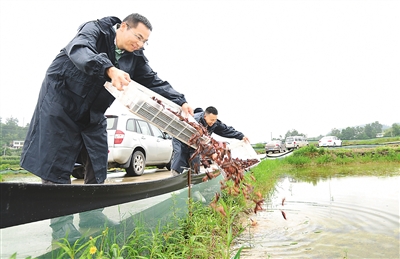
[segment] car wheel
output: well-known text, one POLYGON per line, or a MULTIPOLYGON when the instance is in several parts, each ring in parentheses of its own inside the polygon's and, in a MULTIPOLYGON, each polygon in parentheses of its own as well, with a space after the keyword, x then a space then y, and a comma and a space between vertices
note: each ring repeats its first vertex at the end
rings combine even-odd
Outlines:
POLYGON ((144 173, 145 165, 145 158, 144 154, 140 151, 135 151, 132 156, 131 161, 128 168, 125 169, 128 176, 140 176, 144 173))
POLYGON ((71 174, 74 177, 78 179, 84 179, 85 168, 81 166, 75 168, 74 169, 71 174))

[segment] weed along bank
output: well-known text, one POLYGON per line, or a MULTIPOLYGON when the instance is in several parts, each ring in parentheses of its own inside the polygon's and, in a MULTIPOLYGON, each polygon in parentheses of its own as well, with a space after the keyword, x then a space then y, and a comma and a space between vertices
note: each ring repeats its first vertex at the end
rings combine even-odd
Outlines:
MULTIPOLYGON (((36 221, 28 222, 26 218, 15 216, 21 223, 14 226, 2 226, 2 256, 11 257, 16 253, 16 258, 62 258, 70 254, 77 257, 93 254, 105 258, 137 258, 141 256, 147 258, 231 258, 235 256, 242 258, 265 258, 253 256, 264 255, 279 256, 286 252, 285 258, 295 258, 312 255, 322 250, 316 245, 319 241, 333 243, 337 242, 330 233, 332 230, 322 224, 325 220, 338 228, 353 226, 362 229, 363 217, 369 218, 367 235, 372 238, 380 238, 388 233, 378 237, 379 232, 378 227, 373 227, 378 220, 368 204, 341 199, 354 194, 340 193, 337 186, 352 186, 349 190, 359 188, 350 184, 361 179, 356 177, 377 177, 387 179, 393 183, 397 182, 400 171, 400 147, 386 146, 368 149, 320 148, 311 146, 301 148, 280 159, 264 159, 244 173, 238 186, 233 180, 224 182, 224 175, 214 172, 212 176, 187 174, 147 183, 125 184, 118 183, 119 189, 106 184, 101 190, 90 189, 92 200, 87 200, 88 204, 99 202, 95 207, 104 207, 103 212, 109 219, 120 224, 112 227, 105 225, 94 228, 78 228, 83 235, 72 243, 68 242, 68 237, 55 242, 52 238, 50 219, 43 219, 39 212, 34 215, 36 221), (119 201, 115 204, 106 204, 94 197, 113 196, 119 201), (269 249, 264 251, 257 243, 258 229, 263 233, 263 245, 269 249), (355 215, 356 225, 352 223, 346 215, 355 215), (246 239, 245 233, 251 233, 250 239, 246 239), (120 189, 126 188, 123 193, 117 194, 120 189), (141 198, 129 201, 135 195, 141 198), (335 217, 329 217, 333 210, 335 217), (191 184, 187 185, 190 177, 191 184)), ((78 192, 72 184, 67 193, 71 193, 66 202, 67 206, 55 205, 64 208, 74 217, 74 224, 79 227, 80 211, 69 211, 72 207, 79 207, 79 193, 85 198, 83 185, 78 192)), ((348 241, 346 246, 337 246, 332 251, 342 258, 357 257, 363 246, 348 241)), ((387 215, 381 215, 390 222, 399 217, 393 210, 387 210, 387 215)), ((386 240, 388 247, 388 256, 393 250, 393 237, 389 236, 386 240)), ((368 178, 363 184, 372 188, 374 179, 368 178)), ((351 239, 350 229, 344 229, 341 233, 351 239)), ((390 197, 386 205, 391 206, 398 201, 390 197)), ((352 236, 367 244, 367 239, 360 239, 363 233, 352 236)), ((382 202, 390 194, 385 194, 377 200, 382 202)), ((377 211, 380 215, 386 211, 377 206, 377 211)), ((2 198, 7 194, 2 192, 2 198)), ((376 199, 371 196, 369 200, 376 199)))
MULTIPOLYGON (((187 250, 182 250, 182 245, 187 246, 187 229, 192 229, 191 225, 203 218, 210 221, 209 214, 223 222, 227 217, 233 222, 237 213, 230 206, 231 201, 221 194, 222 182, 225 189, 236 195, 240 194, 240 188, 248 188, 253 180, 249 177, 245 177, 245 169, 249 167, 248 161, 235 158, 229 164, 221 165, 225 170, 195 174, 190 174, 188 170, 183 174, 158 180, 128 183, 116 182, 90 186, 81 184, 63 185, 42 185, 37 183, 7 182, 1 183, 2 201, 2 219, 1 224, 3 237, 2 242, 2 254, 8 257, 17 256, 40 258, 59 258, 68 254, 73 254, 77 257, 96 251, 102 254, 110 254, 115 252, 116 247, 121 249, 122 258, 134 258, 140 255, 146 257, 155 252, 156 247, 150 247, 146 245, 155 241, 150 233, 157 233, 161 236, 166 236, 166 231, 172 235, 169 241, 172 249, 184 259, 190 254, 201 253, 198 247, 206 242, 211 244, 223 237, 222 232, 226 232, 226 228, 206 241, 199 243, 187 250), (80 234, 75 234, 66 229, 65 236, 56 239, 51 227, 52 219, 56 218, 62 221, 63 217, 73 217, 73 222, 80 234), (82 223, 82 215, 93 215, 93 221, 97 221, 96 216, 100 208, 107 219, 101 224, 88 227, 82 223), (56 202, 48 193, 59 192, 59 198, 56 202), (140 237, 133 237, 140 231, 140 237), (122 247, 130 247, 129 251, 122 247), (117 223, 110 226, 109 222, 117 223), (33 233, 27 236, 26 232, 33 233)), ((211 250, 204 249, 201 254, 207 251, 212 254, 217 253, 217 258, 222 254, 228 254, 227 250, 222 248, 218 250, 211 250)), ((193 232, 190 236, 203 236, 206 231, 201 229, 201 233, 193 232)), ((156 252, 161 254, 164 248, 156 252)), ((209 222, 204 222, 205 227, 209 222)))
MULTIPOLYGON (((239 146, 234 149, 227 143, 214 140, 206 128, 196 121, 190 120, 190 115, 184 118, 180 107, 152 91, 144 88, 132 81, 122 94, 109 84, 104 85, 129 111, 160 128, 195 149, 195 155, 199 157, 205 171, 201 172, 192 168, 185 168, 184 173, 157 181, 109 184, 69 184, 1 183, 2 200, 1 207, 2 219, 1 224, 2 232, 7 233, 7 241, 2 248, 10 256, 14 256, 13 250, 26 256, 49 257, 66 255, 82 256, 98 252, 100 256, 114 246, 110 243, 103 247, 104 235, 117 236, 122 238, 117 240, 107 240, 119 247, 125 247, 132 234, 124 235, 126 233, 134 233, 142 224, 149 232, 158 227, 163 228, 172 222, 194 215, 193 209, 195 202, 210 204, 211 210, 221 217, 230 217, 231 213, 230 207, 224 207, 225 202, 220 193, 220 189, 227 189, 234 196, 246 192, 248 201, 256 203, 257 208, 261 208, 261 197, 255 200, 251 181, 256 179, 245 177, 245 172, 259 163, 258 157, 242 157, 233 155, 239 146), (15 241, 23 239, 21 228, 40 229, 38 236, 45 236, 32 246, 14 247, 15 241), (93 239, 96 235, 95 240, 99 240, 102 250, 93 239), (51 196, 52 193, 57 193, 57 199, 51 196), (75 250, 76 245, 82 248, 75 250), (146 199, 144 204, 139 203, 146 199)), ((153 248, 141 248, 142 246, 124 253, 125 258, 132 258, 139 255, 146 257, 153 254, 153 248)), ((193 254, 193 250, 178 252, 184 257, 193 254)))

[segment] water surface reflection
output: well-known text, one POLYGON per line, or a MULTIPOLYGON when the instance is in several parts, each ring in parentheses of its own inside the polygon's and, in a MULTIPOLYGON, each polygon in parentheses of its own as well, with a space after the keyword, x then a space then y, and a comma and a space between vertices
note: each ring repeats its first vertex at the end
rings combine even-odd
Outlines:
POLYGON ((400 176, 394 177, 351 177, 335 178, 317 181, 313 183, 297 182, 289 178, 282 179, 277 186, 276 191, 270 201, 263 205, 265 210, 260 212, 252 218, 259 223, 245 232, 239 239, 235 249, 245 245, 240 258, 399 258, 400 252, 399 207, 399 198, 400 176), (283 218, 281 211, 285 213, 287 220, 283 218), (282 198, 286 198, 283 206, 282 198))

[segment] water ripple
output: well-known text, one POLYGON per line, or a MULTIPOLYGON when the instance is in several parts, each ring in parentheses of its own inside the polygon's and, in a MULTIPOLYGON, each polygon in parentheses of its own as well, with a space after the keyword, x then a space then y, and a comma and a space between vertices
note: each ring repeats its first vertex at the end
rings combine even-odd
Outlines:
POLYGON ((302 182, 295 182, 287 177, 277 186, 277 190, 272 199, 262 206, 266 209, 251 218, 258 224, 241 235, 235 248, 244 247, 241 254, 241 258, 357 258, 399 258, 400 250, 399 211, 399 197, 400 177, 345 177, 321 181, 314 185, 302 182), (286 219, 285 221, 281 211, 285 211, 286 219), (284 197, 285 199, 284 205, 281 204, 284 197))

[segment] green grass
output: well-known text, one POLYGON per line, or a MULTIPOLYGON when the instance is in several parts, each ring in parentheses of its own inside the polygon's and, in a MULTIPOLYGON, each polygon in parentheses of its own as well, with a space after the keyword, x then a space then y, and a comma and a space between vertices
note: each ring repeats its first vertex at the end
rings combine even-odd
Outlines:
POLYGON ((400 175, 400 147, 393 147, 387 146, 374 148, 348 149, 334 148, 336 149, 322 148, 317 148, 314 146, 309 146, 294 151, 292 155, 279 160, 280 165, 276 172, 281 175, 288 175, 299 180, 308 181, 311 179, 315 182, 318 178, 323 179, 331 177, 344 176, 374 175, 383 176, 400 175))
POLYGON ((345 140, 343 141, 343 145, 376 145, 389 143, 396 142, 400 142, 400 136, 396 136, 398 137, 386 137, 369 139, 361 140, 345 140))
POLYGON ((329 148, 317 148, 312 145, 294 151, 292 155, 285 158, 283 161, 288 164, 299 167, 300 166, 317 166, 329 164, 336 164, 340 165, 343 164, 356 163, 379 162, 400 162, 400 147, 395 147, 385 146, 373 148, 348 149, 340 148, 331 149, 329 148))
MULTIPOLYGON (((184 218, 175 215, 169 220, 167 225, 156 224, 150 228, 148 219, 138 218, 134 219, 134 229, 130 233, 123 230, 117 231, 106 229, 98 236, 78 240, 71 245, 66 239, 55 244, 60 248, 44 256, 47 258, 116 258, 120 259, 143 258, 209 258, 228 259, 232 257, 230 250, 231 242, 246 228, 237 220, 243 207, 238 204, 238 200, 228 196, 222 196, 218 204, 224 208, 226 214, 225 216, 207 206, 199 202, 188 201, 188 205, 190 212, 188 216, 184 218)), ((174 211, 180 208, 170 208, 174 211)), ((133 227, 126 226, 126 230, 133 227)))
POLYGON ((232 182, 228 183, 216 205, 225 212, 225 216, 210 206, 205 206, 201 203, 189 200, 187 206, 189 213, 183 218, 176 212, 180 209, 176 207, 171 208, 173 215, 166 225, 156 224, 149 228, 145 219, 135 219, 135 226, 133 231, 123 230, 117 232, 105 229, 102 234, 75 244, 69 244, 65 241, 58 244, 60 248, 51 258, 113 258, 117 259, 138 258, 216 258, 221 259, 240 258, 240 248, 236 251, 231 251, 232 244, 235 240, 249 225, 245 219, 253 213, 254 205, 252 201, 258 191, 267 199, 273 192, 277 182, 282 176, 288 176, 307 182, 330 177, 353 175, 400 175, 400 147, 383 146, 376 148, 364 149, 318 148, 311 145, 294 151, 292 155, 282 159, 263 160, 246 175, 243 182, 254 188, 253 192, 245 195, 243 191, 235 195, 229 194, 233 187, 232 182))

